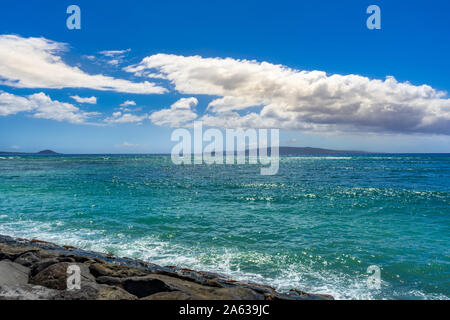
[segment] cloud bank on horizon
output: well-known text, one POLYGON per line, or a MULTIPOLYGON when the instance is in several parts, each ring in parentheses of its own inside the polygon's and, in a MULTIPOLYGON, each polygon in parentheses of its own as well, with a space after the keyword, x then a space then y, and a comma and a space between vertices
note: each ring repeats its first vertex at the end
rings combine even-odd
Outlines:
MULTIPOLYGON (((117 112, 100 120, 102 124, 123 123, 140 123, 149 118, 155 125, 172 127, 187 126, 194 120, 202 120, 205 126, 228 128, 275 128, 314 132, 328 131, 394 133, 410 134, 414 133, 450 135, 450 100, 445 92, 439 91, 427 85, 413 85, 407 82, 402 83, 389 76, 384 80, 372 79, 357 75, 330 75, 322 71, 304 71, 264 62, 226 58, 210 58, 164 54, 157 54, 146 57, 140 63, 122 68, 126 72, 144 80, 139 82, 115 78, 99 74, 91 75, 76 67, 72 67, 63 62, 62 53, 67 50, 68 45, 43 38, 24 38, 14 35, 0 35, 0 85, 20 88, 41 89, 86 88, 102 91, 110 91, 132 94, 166 94, 171 92, 170 87, 178 94, 212 97, 203 114, 196 110, 199 102, 196 97, 181 98, 169 107, 149 114, 137 115, 128 109, 117 112), (157 79, 161 82, 166 82, 166 86, 154 83, 152 79, 157 79)), ((43 92, 23 97, 0 91, 0 116, 6 116, 22 112, 28 112, 37 117, 80 124, 99 114, 94 112, 85 112, 71 104, 53 100, 43 92)), ((103 55, 114 57, 131 52, 127 50, 101 51, 103 55)), ((71 96, 78 103, 97 103, 97 97, 86 98, 71 96)), ((121 107, 136 106, 134 101, 126 100, 121 107)))

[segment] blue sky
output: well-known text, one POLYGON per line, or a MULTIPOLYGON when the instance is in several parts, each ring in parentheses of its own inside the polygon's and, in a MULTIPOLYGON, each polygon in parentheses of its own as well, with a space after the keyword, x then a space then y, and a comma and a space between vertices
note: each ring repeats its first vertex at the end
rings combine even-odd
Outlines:
MULTIPOLYGON (((138 93, 99 90, 94 83, 81 88, 72 85, 73 81, 61 88, 50 86, 52 75, 36 84, 28 73, 19 79, 26 84, 18 86, 13 83, 20 78, 1 69, 7 60, 0 61, 0 80, 0 91, 5 99, 27 98, 27 111, 0 113, 0 151, 37 151, 48 148, 65 153, 152 153, 169 152, 174 143, 169 140, 174 127, 161 124, 161 117, 188 116, 195 114, 199 118, 211 111, 206 107, 217 98, 232 97, 232 111, 241 117, 234 123, 259 124, 273 124, 282 128, 280 145, 302 146, 394 152, 450 152, 448 95, 438 94, 450 90, 449 32, 450 26, 448 1, 282 1, 77 1, 20 1, 4 3, 0 12, 0 35, 15 35, 14 45, 32 38, 43 38, 58 44, 67 43, 66 49, 51 53, 69 68, 77 67, 86 75, 102 75, 128 81, 132 92, 135 83, 149 82, 167 91, 138 93), (291 81, 291 73, 275 67, 268 71, 260 63, 286 66, 295 72, 319 70, 326 73, 325 93, 316 89, 317 95, 296 92, 299 79, 291 81), (67 117, 58 118, 38 112, 43 96, 29 97, 41 93, 52 101, 73 106, 77 117, 84 120, 68 121, 67 117), (372 3, 381 7, 382 30, 367 30, 365 9, 372 3), (81 9, 82 30, 68 30, 66 26, 66 7, 76 3, 81 9), (229 88, 223 76, 212 79, 225 64, 236 69, 232 82, 241 88, 229 88), (169 108, 183 98, 196 98, 196 103, 150 118, 153 113, 169 108), (254 84, 252 72, 261 73, 261 97, 244 89, 254 84), (397 82, 380 84, 344 77, 352 74, 371 80, 385 81, 386 76, 394 76, 397 82), (366 102, 360 115, 348 117, 347 113, 358 99, 366 102), (96 104, 77 102, 73 96, 98 98, 96 104), (348 81, 356 88, 350 92, 335 89, 348 81), (314 111, 334 100, 337 106, 321 112, 314 111), (134 116, 133 122, 108 120, 120 119, 125 113, 134 116), (129 67, 142 66, 147 74, 141 76, 129 67), (157 69, 142 65, 142 59, 153 56, 150 66, 157 69), (148 73, 156 73, 166 78, 148 78, 148 73), (283 90, 298 95, 294 102, 290 98, 283 90), (120 108, 125 101, 132 101, 136 104, 120 108), (255 65, 245 64, 241 60, 255 60, 255 65), (102 51, 127 51, 120 54, 106 53, 102 51), (342 75, 342 79, 328 78, 333 74, 342 75), (347 95, 354 100, 351 104, 345 100, 347 95), (200 56, 196 61, 189 60, 190 56, 200 56), (199 75, 206 65, 209 72, 199 75), (411 87, 404 88, 401 84, 407 81, 411 87), (226 58, 233 58, 229 65, 224 62, 226 58), (159 54, 165 54, 159 60, 154 57, 159 54), (252 119, 243 116, 256 113, 252 119), (192 86, 179 88, 192 81, 192 86), (244 101, 236 101, 236 97, 243 97, 244 101), (372 88, 376 88, 377 94, 372 95, 372 88), (421 88, 425 83, 430 89, 421 88), (169 73, 163 68, 172 68, 169 73)), ((220 124, 229 105, 218 106, 211 123, 220 124)), ((4 55, 9 53, 10 42, 3 45, 4 55)))

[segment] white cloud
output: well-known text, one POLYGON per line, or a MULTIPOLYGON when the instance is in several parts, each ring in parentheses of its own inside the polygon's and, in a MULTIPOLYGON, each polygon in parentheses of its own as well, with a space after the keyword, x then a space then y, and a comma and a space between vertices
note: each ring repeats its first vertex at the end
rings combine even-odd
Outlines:
POLYGON ((95 104, 97 104, 97 97, 94 96, 90 97, 81 97, 77 95, 73 96, 71 96, 71 98, 80 103, 95 104))
POLYGON ((127 49, 125 50, 110 50, 100 51, 99 53, 105 56, 110 57, 122 56, 126 53, 130 52, 131 50, 132 49, 127 49))
POLYGON ((114 50, 104 51, 98 52, 108 58, 111 58, 111 60, 107 61, 108 64, 113 66, 117 66, 121 63, 122 63, 126 53, 130 52, 131 50, 132 49, 129 49, 125 50, 114 50))
POLYGON ((109 61, 108 60, 108 64, 115 66, 119 65, 120 61, 118 59, 114 59, 109 61))
POLYGON ((61 58, 60 54, 67 49, 65 44, 53 41, 43 38, 25 38, 14 35, 0 35, 0 85, 5 85, 22 88, 50 88, 54 89, 71 88, 88 88, 98 90, 142 94, 160 94, 166 92, 167 90, 148 81, 138 83, 102 75, 91 75, 86 73, 77 67, 72 67, 64 63, 61 58))
POLYGON ((197 114, 192 110, 197 106, 198 102, 196 98, 193 97, 189 98, 183 98, 174 103, 170 108, 154 112, 150 116, 151 121, 155 124, 161 126, 177 127, 182 126, 192 121, 197 118, 197 114))
POLYGON ((124 147, 122 148, 133 148, 141 146, 138 144, 133 144, 126 142, 124 142, 124 143, 116 145, 116 147, 120 148, 124 147))
POLYGON ((89 55, 84 55, 81 57, 91 61, 95 60, 95 56, 89 55))
POLYGON ((126 101, 120 105, 121 107, 136 106, 136 102, 131 100, 128 100, 126 101))
POLYGON ((0 92, 0 116, 6 116, 16 114, 20 112, 24 112, 33 110, 36 106, 27 98, 18 96, 4 92, 0 92))
POLYGON ((120 112, 114 112, 112 116, 112 117, 107 118, 106 117, 105 122, 110 123, 142 123, 144 120, 149 118, 150 117, 146 114, 140 116, 129 113, 123 113, 119 111, 120 112))
POLYGON ((27 96, 19 96, 4 92, 0 92, 0 116, 6 116, 16 114, 22 112, 28 112, 35 118, 49 119, 59 121, 66 121, 71 123, 80 124, 86 123, 89 118, 99 114, 94 112, 85 112, 71 104, 57 101, 52 99, 43 92, 27 96))
MULTIPOLYGON (((264 127, 307 130, 331 130, 367 132, 381 132, 450 134, 450 99, 446 98, 446 94, 427 85, 416 86, 406 82, 400 83, 392 77, 388 77, 384 80, 375 80, 357 75, 329 75, 321 71, 301 71, 270 63, 226 58, 205 58, 198 56, 187 57, 163 54, 157 54, 146 58, 139 64, 127 67, 125 70, 141 77, 155 71, 169 80, 178 92, 185 94, 197 94, 219 96, 209 104, 206 114, 201 118, 206 125, 226 127, 264 127)), ((160 125, 176 126, 177 122, 170 121, 187 114, 190 119, 195 119, 195 114, 191 111, 171 109, 152 113, 152 121, 160 125)))

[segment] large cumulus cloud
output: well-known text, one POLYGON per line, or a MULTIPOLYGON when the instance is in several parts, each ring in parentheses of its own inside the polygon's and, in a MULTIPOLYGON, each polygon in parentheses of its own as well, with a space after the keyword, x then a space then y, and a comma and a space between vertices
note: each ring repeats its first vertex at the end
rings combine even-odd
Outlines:
MULTIPOLYGON (((413 85, 407 82, 401 83, 389 76, 384 80, 372 79, 357 75, 330 75, 321 71, 301 71, 270 63, 228 58, 205 58, 198 56, 182 56, 163 54, 157 54, 143 59, 141 63, 124 69, 138 76, 158 77, 169 80, 177 91, 184 94, 197 94, 215 96, 208 106, 207 111, 201 118, 207 125, 227 127, 258 127, 311 130, 332 130, 371 132, 420 133, 450 134, 450 102, 445 93, 426 85, 413 85)), ((177 110, 166 110, 174 117, 177 110)), ((197 118, 191 114, 190 118, 197 118)))

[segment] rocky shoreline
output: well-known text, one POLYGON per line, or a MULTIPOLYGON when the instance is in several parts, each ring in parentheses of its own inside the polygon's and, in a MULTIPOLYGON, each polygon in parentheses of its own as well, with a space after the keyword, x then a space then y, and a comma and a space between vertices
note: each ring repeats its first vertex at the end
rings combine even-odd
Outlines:
POLYGON ((237 282, 217 274, 170 266, 164 267, 135 259, 117 257, 79 249, 69 246, 59 246, 52 243, 36 240, 19 239, 0 235, 0 300, 331 300, 333 296, 307 293, 294 289, 286 293, 280 293, 268 286, 251 283, 237 282), (81 289, 67 290, 68 266, 77 266, 81 276, 81 289))

